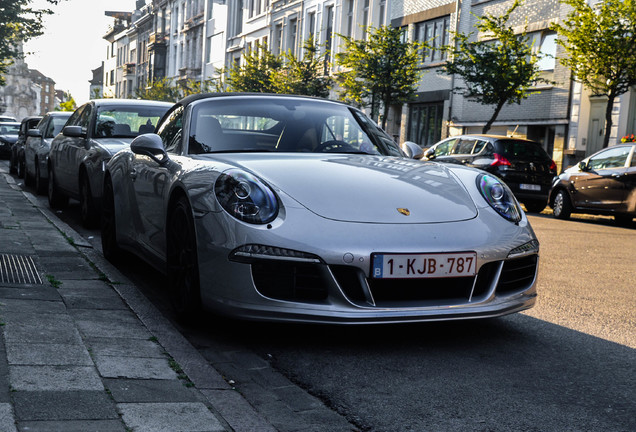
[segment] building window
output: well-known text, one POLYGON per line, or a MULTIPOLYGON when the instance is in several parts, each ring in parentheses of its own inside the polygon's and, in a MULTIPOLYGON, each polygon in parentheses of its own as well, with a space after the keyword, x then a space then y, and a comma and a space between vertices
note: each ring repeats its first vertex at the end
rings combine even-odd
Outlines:
POLYGON ((329 69, 329 65, 331 61, 332 52, 333 34, 334 8, 332 4, 325 9, 325 20, 324 24, 325 32, 325 47, 326 53, 325 58, 324 71, 325 75, 328 74, 329 69))
POLYGON ((234 25, 234 35, 238 35, 242 32, 243 16, 243 0, 236 0, 235 5, 236 5, 236 9, 234 25))
POLYGON ((282 23, 277 23, 274 27, 274 44, 275 54, 281 54, 283 49, 282 43, 283 41, 283 27, 282 23))
POLYGON ((296 54, 296 48, 297 30, 297 26, 298 22, 297 18, 292 18, 294 19, 290 19, 289 24, 288 42, 287 46, 289 51, 291 51, 292 54, 296 54))
POLYGON ((367 29, 369 21, 369 11, 370 1, 368 0, 364 0, 363 7, 363 14, 362 27, 363 33, 362 37, 366 42, 367 38, 367 29))
POLYGON ((316 22, 316 13, 314 12, 310 12, 307 16, 308 27, 307 32, 307 38, 309 38, 313 39, 315 36, 316 28, 315 30, 316 22))
POLYGON ((441 49, 444 45, 449 45, 449 40, 450 16, 443 17, 419 23, 416 26, 416 39, 421 42, 427 42, 430 48, 423 50, 423 63, 432 63, 442 61, 446 59, 446 55, 445 51, 441 49))
POLYGON ((407 139, 416 143, 423 147, 430 147, 441 139, 441 134, 443 118, 443 102, 435 102, 437 103, 417 104, 412 104, 410 108, 408 138, 407 139))
POLYGON ((354 5, 354 0, 349 0, 347 1, 346 12, 346 33, 345 33, 347 37, 351 37, 353 29, 353 25, 354 5))
POLYGON ((385 22, 386 4, 386 0, 380 0, 379 7, 379 21, 382 26, 385 22))
POLYGON ((556 32, 550 31, 545 31, 541 32, 536 32, 528 35, 529 43, 531 43, 533 47, 542 57, 537 64, 540 71, 547 71, 554 70, 556 63, 556 39, 557 35, 556 32))

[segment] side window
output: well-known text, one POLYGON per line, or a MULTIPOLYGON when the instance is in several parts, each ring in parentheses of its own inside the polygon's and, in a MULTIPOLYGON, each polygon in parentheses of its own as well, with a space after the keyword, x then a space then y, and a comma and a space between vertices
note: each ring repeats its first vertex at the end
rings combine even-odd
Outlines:
POLYGON ((452 139, 445 142, 439 144, 435 149, 435 156, 445 156, 451 153, 451 151, 453 148, 457 140, 456 139, 452 139))
POLYGON ((79 120, 82 113, 86 106, 84 106, 79 108, 72 114, 67 123, 67 125, 74 125, 74 126, 79 124, 79 120))
POLYGON ((455 148, 453 151, 453 154, 471 154, 476 140, 474 139, 460 139, 455 148))
POLYGON ((78 120, 78 125, 82 127, 82 129, 88 130, 88 128, 91 118, 92 112, 93 110, 91 105, 86 105, 82 111, 78 120))
POLYGON ((588 167, 593 170, 616 168, 624 167, 631 149, 628 147, 621 147, 619 148, 609 149, 595 156, 589 160, 588 167))
POLYGON ((636 145, 634 148, 634 151, 632 152, 631 167, 636 167, 636 145))
POLYGON ((473 149, 472 154, 477 154, 479 153, 486 147, 487 141, 479 140, 477 140, 474 148, 473 149))
POLYGON ((46 131, 48 130, 50 122, 49 119, 51 119, 47 116, 46 115, 38 125, 37 127, 44 137, 45 135, 46 137, 46 131))
POLYGON ((170 115, 159 127, 157 133, 162 139, 164 147, 167 152, 178 154, 182 149, 182 141, 183 115, 184 107, 177 107, 170 115))

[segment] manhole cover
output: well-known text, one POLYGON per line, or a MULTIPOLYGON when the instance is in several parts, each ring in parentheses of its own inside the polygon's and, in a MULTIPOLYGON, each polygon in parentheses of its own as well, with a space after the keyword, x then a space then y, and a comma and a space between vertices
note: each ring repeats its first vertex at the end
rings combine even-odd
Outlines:
POLYGON ((23 255, 0 254, 0 283, 17 284, 42 284, 42 280, 37 270, 32 257, 23 255))

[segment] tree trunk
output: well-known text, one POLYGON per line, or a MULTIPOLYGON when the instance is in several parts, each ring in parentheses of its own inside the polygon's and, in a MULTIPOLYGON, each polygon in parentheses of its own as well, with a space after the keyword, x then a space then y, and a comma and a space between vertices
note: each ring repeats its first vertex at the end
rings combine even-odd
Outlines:
POLYGON ((490 119, 483 128, 482 130, 482 134, 485 134, 490 130, 491 126, 498 116, 498 115, 505 104, 507 100, 501 100, 497 105, 493 114, 490 119))
POLYGON ((605 114, 605 133, 603 143, 603 148, 608 147, 611 133, 611 129, 613 124, 612 119, 612 113, 614 101, 616 96, 613 90, 608 94, 608 101, 605 114))
POLYGON ((384 131, 386 131, 386 127, 388 115, 390 108, 390 100, 391 99, 387 98, 383 101, 383 112, 381 126, 384 131))

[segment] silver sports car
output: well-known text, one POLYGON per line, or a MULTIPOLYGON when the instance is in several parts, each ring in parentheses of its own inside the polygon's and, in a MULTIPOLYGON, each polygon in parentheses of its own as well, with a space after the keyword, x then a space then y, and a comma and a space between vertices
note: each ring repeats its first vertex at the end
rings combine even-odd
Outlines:
POLYGON ((539 244, 532 229, 509 188, 493 175, 472 168, 408 159, 391 138, 358 110, 338 102, 295 96, 240 94, 192 95, 173 106, 158 124, 157 133, 138 136, 128 148, 117 153, 106 166, 103 198, 102 243, 105 256, 114 261, 123 249, 133 252, 166 273, 171 299, 178 314, 185 318, 202 308, 247 319, 335 323, 374 323, 458 319, 499 316, 531 308, 535 302, 539 244))

